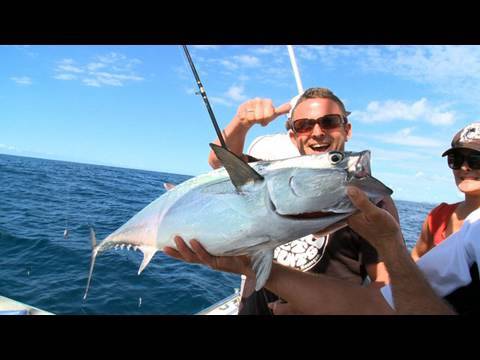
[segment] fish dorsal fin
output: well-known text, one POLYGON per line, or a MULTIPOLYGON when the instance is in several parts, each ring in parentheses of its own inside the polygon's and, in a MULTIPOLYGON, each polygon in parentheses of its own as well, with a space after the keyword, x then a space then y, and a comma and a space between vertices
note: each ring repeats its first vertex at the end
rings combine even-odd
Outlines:
POLYGON ((165 182, 164 181, 163 185, 165 189, 166 190, 168 191, 174 188, 176 185, 171 183, 165 182))
POLYGON ((233 184, 237 190, 240 190, 242 186, 250 182, 261 181, 264 179, 263 176, 258 173, 250 166, 238 156, 227 149, 212 143, 210 143, 210 146, 222 164, 225 168, 233 184))

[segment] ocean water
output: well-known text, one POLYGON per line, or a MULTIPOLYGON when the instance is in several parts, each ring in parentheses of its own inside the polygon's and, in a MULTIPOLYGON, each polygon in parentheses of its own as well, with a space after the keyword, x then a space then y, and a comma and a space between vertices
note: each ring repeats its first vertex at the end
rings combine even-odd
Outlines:
MULTIPOLYGON (((191 176, 13 156, 0 154, 0 294, 42 309, 58 314, 193 314, 228 296, 240 287, 240 276, 214 271, 204 266, 184 263, 158 252, 140 276, 136 275, 142 258, 141 252, 112 250, 101 254, 97 259, 88 298, 83 301, 91 254, 91 246, 89 236, 89 224, 95 225, 97 239, 101 240, 124 223, 137 212, 164 192, 163 182, 179 184, 191 176), (70 232, 67 238, 63 236, 65 228, 70 232)), ((422 222, 434 205, 402 201, 396 201, 407 246, 411 248, 417 240, 422 222)))

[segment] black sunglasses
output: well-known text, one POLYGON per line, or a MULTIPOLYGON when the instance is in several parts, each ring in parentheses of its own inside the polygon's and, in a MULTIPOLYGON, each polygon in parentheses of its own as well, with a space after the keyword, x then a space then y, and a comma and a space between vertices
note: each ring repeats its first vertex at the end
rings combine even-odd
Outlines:
POLYGON ((299 119, 292 122, 292 128, 294 132, 303 134, 307 133, 312 132, 317 123, 322 129, 330 130, 335 129, 348 122, 345 116, 337 114, 328 114, 323 116, 316 119, 299 119))
POLYGON ((467 162, 469 168, 473 170, 480 170, 480 153, 473 153, 463 154, 459 152, 454 152, 449 154, 448 153, 447 162, 448 160, 448 165, 451 169, 456 170, 460 169, 464 162, 467 162))

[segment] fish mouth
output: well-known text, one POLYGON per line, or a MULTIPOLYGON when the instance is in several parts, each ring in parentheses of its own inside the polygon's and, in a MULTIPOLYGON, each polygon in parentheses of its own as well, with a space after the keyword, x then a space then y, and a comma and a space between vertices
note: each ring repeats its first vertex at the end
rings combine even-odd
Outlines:
POLYGON ((329 211, 321 211, 305 213, 297 214, 281 214, 277 212, 276 207, 272 200, 271 200, 269 195, 267 195, 270 209, 278 216, 282 218, 296 220, 304 220, 317 219, 324 218, 330 216, 338 215, 337 213, 329 211))
POLYGON ((316 212, 306 213, 291 215, 282 215, 277 213, 280 217, 292 219, 297 220, 318 219, 330 216, 336 215, 336 213, 332 212, 327 212, 320 211, 316 212))

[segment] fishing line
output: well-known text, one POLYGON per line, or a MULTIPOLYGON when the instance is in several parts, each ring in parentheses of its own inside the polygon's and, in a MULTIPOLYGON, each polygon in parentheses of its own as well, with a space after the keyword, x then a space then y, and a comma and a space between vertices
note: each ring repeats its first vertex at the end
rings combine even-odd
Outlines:
POLYGON ((71 184, 69 182, 67 185, 67 203, 65 211, 65 227, 63 235, 65 240, 67 239, 69 234, 68 225, 68 210, 67 208, 70 203, 70 188, 71 184))

